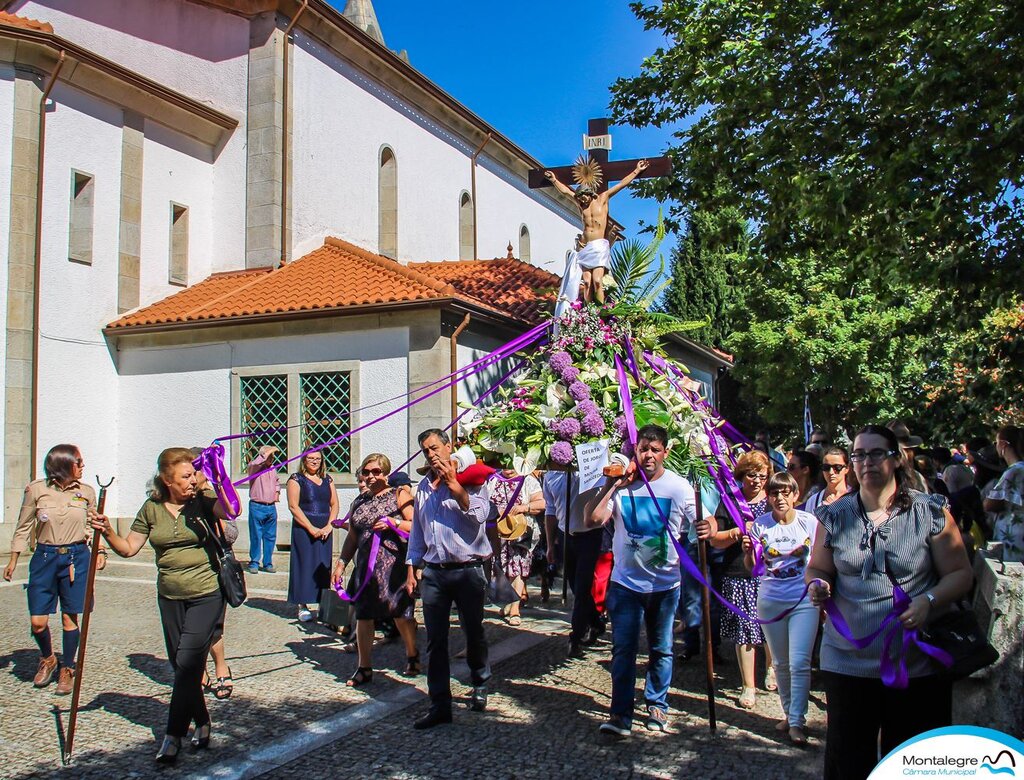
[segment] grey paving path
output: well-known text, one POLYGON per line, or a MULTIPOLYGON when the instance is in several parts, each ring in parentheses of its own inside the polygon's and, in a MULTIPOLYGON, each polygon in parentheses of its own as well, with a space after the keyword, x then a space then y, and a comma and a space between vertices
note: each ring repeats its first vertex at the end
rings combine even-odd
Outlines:
MULTIPOLYGON (((495 682, 488 712, 475 714, 463 706, 456 713, 455 724, 423 733, 411 729, 412 720, 426 708, 422 677, 411 682, 396 674, 405 661, 400 644, 376 649, 374 684, 358 691, 343 686, 355 667, 355 656, 341 652, 336 636, 322 627, 299 625, 284 600, 285 576, 262 574, 250 580, 254 596, 227 618, 228 653, 237 687, 231 700, 209 702, 215 729, 213 750, 184 754, 176 768, 160 770, 151 762, 165 721, 171 683, 156 610, 153 568, 112 564, 100 583, 73 766, 60 767, 60 737, 71 701, 31 687, 38 656, 29 634, 23 589, 17 585, 0 586, 0 778, 238 777, 565 778, 675 778, 695 773, 714 777, 811 778, 821 776, 822 697, 816 687, 811 712, 812 745, 801 750, 778 738, 772 728, 781 711, 776 696, 762 691, 754 712, 735 707, 737 677, 733 664, 725 665, 718 704, 719 730, 711 736, 707 729, 703 668, 694 662, 677 668, 670 700, 676 718, 672 734, 650 734, 638 728, 630 740, 610 742, 596 733, 609 705, 608 645, 604 642, 584 660, 567 661, 564 656, 564 620, 560 605, 526 610, 523 628, 511 629, 493 615, 486 626, 495 658, 495 682)), ((453 653, 461 648, 461 635, 454 630, 453 653)), ((456 677, 466 678, 464 666, 454 665, 456 677)), ((53 619, 55 646, 60 642, 53 619)))

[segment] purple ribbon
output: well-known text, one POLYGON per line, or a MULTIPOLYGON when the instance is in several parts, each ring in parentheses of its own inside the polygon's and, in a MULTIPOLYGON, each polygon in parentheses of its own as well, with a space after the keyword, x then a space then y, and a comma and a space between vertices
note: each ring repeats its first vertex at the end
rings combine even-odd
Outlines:
POLYGON ((201 453, 192 463, 193 467, 201 471, 211 483, 229 518, 234 519, 240 515, 241 503, 237 491, 231 481, 224 463, 224 447, 215 441, 201 453))
MULTIPOLYGON (((355 594, 349 595, 340 581, 335 586, 335 590, 341 600, 352 602, 359 598, 373 577, 375 569, 380 546, 382 541, 379 531, 374 531, 372 538, 366 572, 355 594)), ((408 540, 409 534, 403 531, 390 517, 382 516, 381 519, 403 540, 408 540)))

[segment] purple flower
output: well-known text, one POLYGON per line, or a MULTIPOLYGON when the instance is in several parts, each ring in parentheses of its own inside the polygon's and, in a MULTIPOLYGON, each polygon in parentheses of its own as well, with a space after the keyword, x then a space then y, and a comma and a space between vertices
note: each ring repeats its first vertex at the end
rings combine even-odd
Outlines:
POLYGON ((579 436, 581 429, 580 422, 574 418, 562 418, 564 419, 554 420, 548 425, 558 439, 569 441, 579 436))
POLYGON ((599 414, 595 413, 584 416, 581 427, 583 433, 589 436, 599 436, 605 431, 605 425, 604 421, 599 414))
POLYGON ((578 402, 588 399, 590 396, 590 390, 588 386, 581 381, 577 380, 569 385, 568 390, 571 397, 578 402))
POLYGON ((572 357, 566 352, 562 351, 552 352, 549 358, 549 367, 556 373, 560 373, 564 371, 568 368, 572 367, 572 357))
POLYGON ((549 454, 551 459, 554 463, 562 465, 568 465, 573 460, 573 450, 570 444, 564 441, 560 441, 555 443, 551 446, 549 454))
POLYGON ((577 412, 580 416, 585 417, 591 415, 599 415, 600 413, 597 403, 591 399, 585 399, 587 400, 580 401, 577 406, 577 412))
POLYGON ((615 432, 620 438, 625 438, 628 430, 625 416, 620 415, 613 420, 613 427, 615 432))
POLYGON ((561 380, 568 386, 578 379, 580 373, 579 369, 574 366, 570 366, 561 372, 561 380))

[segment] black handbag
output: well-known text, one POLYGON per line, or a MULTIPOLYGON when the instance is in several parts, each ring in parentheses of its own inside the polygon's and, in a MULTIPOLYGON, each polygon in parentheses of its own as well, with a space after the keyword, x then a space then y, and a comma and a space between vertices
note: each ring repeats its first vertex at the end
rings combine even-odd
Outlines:
POLYGON ((1000 654, 988 641, 985 633, 981 628, 974 610, 965 608, 952 610, 930 622, 926 629, 921 632, 923 640, 947 652, 953 659, 953 665, 948 668, 940 665, 939 676, 955 679, 961 679, 996 662, 1000 654))
POLYGON ((218 563, 218 581, 222 592, 228 604, 234 608, 244 603, 247 597, 244 570, 241 564, 234 556, 232 548, 228 544, 219 523, 215 517, 212 521, 206 516, 207 525, 211 532, 209 537, 213 543, 215 553, 218 563))

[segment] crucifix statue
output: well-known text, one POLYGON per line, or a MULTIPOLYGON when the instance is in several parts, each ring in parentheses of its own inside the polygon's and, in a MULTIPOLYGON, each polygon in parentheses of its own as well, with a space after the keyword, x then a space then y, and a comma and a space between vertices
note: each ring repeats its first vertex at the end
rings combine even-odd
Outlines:
MULTIPOLYGON (((566 271, 563 277, 563 293, 568 292, 574 301, 581 293, 586 302, 604 303, 603 277, 611 257, 611 241, 615 240, 619 227, 608 215, 608 200, 637 178, 666 175, 671 169, 668 157, 608 162, 608 154, 611 144, 607 119, 593 119, 588 122, 588 133, 584 138, 585 153, 572 166, 530 170, 529 183, 531 188, 553 186, 560 192, 573 198, 579 208, 583 222, 582 247, 568 254, 566 271), (574 191, 565 182, 571 177, 577 186, 574 191), (581 285, 574 277, 581 272, 581 285), (619 183, 609 187, 611 180, 619 183)), ((561 294, 556 316, 571 300, 561 301, 568 295, 561 294)))

